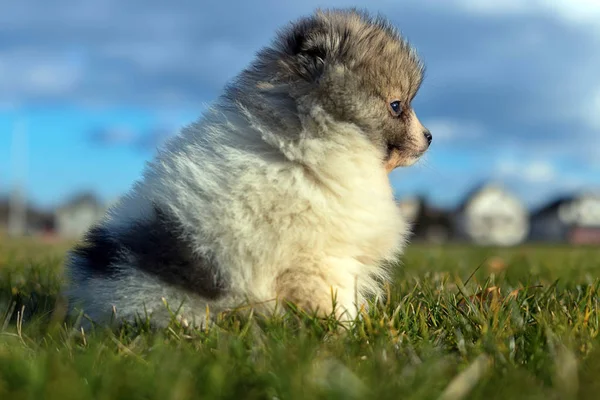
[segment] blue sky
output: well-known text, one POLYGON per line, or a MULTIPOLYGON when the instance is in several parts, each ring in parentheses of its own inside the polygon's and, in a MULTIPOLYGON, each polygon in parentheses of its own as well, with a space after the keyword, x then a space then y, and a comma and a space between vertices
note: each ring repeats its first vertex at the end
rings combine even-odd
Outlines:
POLYGON ((42 6, 43 0, 7 3, 0 17, 0 179, 0 193, 6 193, 16 174, 11 161, 11 132, 20 120, 28 133, 27 191, 34 203, 49 208, 81 190, 92 190, 108 201, 126 190, 140 173, 164 133, 173 132, 198 116, 207 103, 217 96, 223 85, 250 61, 257 49, 271 41, 275 29, 317 7, 359 6, 388 16, 416 47, 427 65, 427 77, 413 106, 434 137, 433 147, 421 163, 392 173, 391 181, 399 197, 422 192, 440 205, 455 205, 472 186, 486 179, 499 180, 533 206, 555 195, 600 186, 600 73, 600 3, 593 0, 507 0, 369 1, 361 4, 344 0, 293 2, 259 0, 251 2, 183 1, 175 3, 152 0, 82 2, 74 0, 57 0, 51 9, 42 6))
MULTIPOLYGON (((133 147, 136 137, 143 138, 149 131, 165 124, 150 109, 122 107, 106 109, 92 109, 69 107, 50 107, 26 108, 18 112, 0 114, 0 130, 9 133, 14 129, 26 129, 28 151, 25 169, 20 174, 26 176, 27 188, 34 202, 42 206, 51 206, 59 204, 79 190, 92 190, 105 200, 110 200, 127 190, 133 181, 138 178, 146 160, 152 155, 151 143, 133 147), (100 132, 104 139, 102 144, 92 140, 94 131, 100 132), (114 136, 111 142, 107 126, 112 132, 124 134, 114 136)), ((16 167, 12 151, 12 138, 10 134, 3 134, 0 138, 0 177, 6 177, 0 183, 3 187, 21 175, 13 173, 16 167)), ((188 117, 181 115, 173 121, 173 126, 190 122, 193 116, 188 117)))

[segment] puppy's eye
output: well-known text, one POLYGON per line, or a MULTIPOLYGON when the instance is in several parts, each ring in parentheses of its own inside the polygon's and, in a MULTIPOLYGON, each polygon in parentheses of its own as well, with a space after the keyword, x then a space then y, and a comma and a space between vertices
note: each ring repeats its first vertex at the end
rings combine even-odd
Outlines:
POLYGON ((399 116, 402 113, 403 109, 400 101, 394 101, 390 103, 390 107, 392 112, 395 116, 399 116))

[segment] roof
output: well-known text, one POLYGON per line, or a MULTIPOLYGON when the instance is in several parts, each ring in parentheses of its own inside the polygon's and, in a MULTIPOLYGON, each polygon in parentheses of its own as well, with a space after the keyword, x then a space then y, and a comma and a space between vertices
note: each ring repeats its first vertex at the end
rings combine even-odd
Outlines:
POLYGON ((556 198, 548 202, 544 205, 531 214, 532 218, 543 216, 558 211, 559 207, 564 204, 574 201, 575 197, 571 195, 563 195, 556 198))
POLYGON ((461 212, 465 210, 468 205, 472 200, 475 196, 484 190, 490 188, 498 188, 504 191, 504 187, 500 184, 495 182, 484 180, 477 184, 470 190, 464 195, 463 200, 459 204, 456 211, 461 212))
POLYGON ((531 215, 532 218, 537 218, 547 216, 554 213, 558 213, 559 208, 565 204, 577 202, 578 200, 582 200, 589 197, 600 200, 600 194, 595 192, 590 191, 588 192, 583 192, 576 195, 572 194, 558 196, 553 199, 542 206, 533 213, 531 215))
POLYGON ((95 207, 101 207, 102 205, 101 203, 95 195, 91 193, 81 193, 74 196, 57 209, 58 212, 63 211, 67 209, 78 207, 88 204, 90 204, 95 207))

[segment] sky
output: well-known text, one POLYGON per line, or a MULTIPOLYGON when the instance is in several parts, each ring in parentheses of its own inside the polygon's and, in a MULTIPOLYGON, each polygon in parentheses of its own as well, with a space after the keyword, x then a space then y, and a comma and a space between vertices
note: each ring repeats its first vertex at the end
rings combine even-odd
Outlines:
POLYGON ((162 140, 196 118, 220 93, 222 87, 250 62, 257 50, 270 43, 276 30, 296 18, 321 8, 355 6, 387 16, 415 47, 427 66, 426 79, 413 104, 421 121, 433 134, 433 145, 422 161, 411 167, 396 170, 389 176, 398 198, 422 193, 437 205, 452 207, 475 185, 488 180, 499 182, 520 197, 530 207, 536 207, 556 196, 600 187, 600 3, 596 0, 399 0, 283 2, 279 0, 213 1, 104 0, 100 1, 56 0, 47 8, 44 0, 4 3, 0 19, 0 194, 8 192, 13 182, 23 179, 30 201, 41 207, 53 207, 82 191, 91 190, 108 202, 127 190, 141 173, 145 163, 162 140))

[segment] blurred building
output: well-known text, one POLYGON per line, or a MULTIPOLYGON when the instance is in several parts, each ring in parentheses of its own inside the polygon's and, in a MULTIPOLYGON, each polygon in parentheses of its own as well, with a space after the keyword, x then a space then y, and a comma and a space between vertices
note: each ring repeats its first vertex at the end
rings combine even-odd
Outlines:
POLYGON ((87 193, 83 193, 74 197, 55 211, 55 216, 57 232, 61 237, 70 238, 79 238, 95 223, 101 219, 105 212, 106 208, 93 194, 87 193))
POLYGON ((470 241, 480 245, 509 246, 520 244, 526 239, 529 231, 529 214, 524 204, 515 196, 500 185, 492 183, 487 183, 475 187, 466 197, 459 207, 454 218, 454 223, 458 239, 470 241))
POLYGON ((531 231, 529 237, 531 241, 566 242, 574 244, 600 244, 600 193, 584 193, 579 195, 560 197, 548 203, 531 215, 531 231))
MULTIPOLYGON (((37 209, 29 205, 25 204, 23 208, 23 225, 20 230, 19 235, 27 235, 50 234, 54 231, 55 228, 54 217, 52 212, 37 209)), ((0 199, 0 232, 8 232, 11 209, 10 201, 7 199, 0 199)))
POLYGON ((445 243, 452 239, 454 233, 451 212, 431 206, 424 197, 412 197, 400 201, 399 204, 400 209, 412 226, 412 240, 417 241, 422 241, 430 243, 445 243))
POLYGON ((408 197, 397 201, 398 206, 400 209, 402 214, 406 220, 410 223, 414 223, 417 217, 421 207, 422 198, 414 196, 416 197, 408 197))

